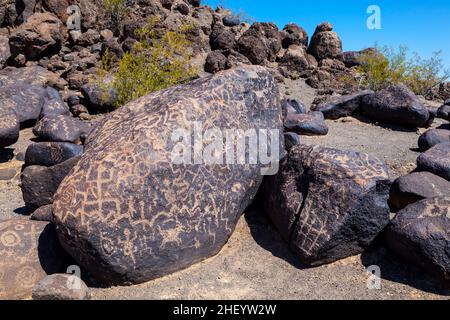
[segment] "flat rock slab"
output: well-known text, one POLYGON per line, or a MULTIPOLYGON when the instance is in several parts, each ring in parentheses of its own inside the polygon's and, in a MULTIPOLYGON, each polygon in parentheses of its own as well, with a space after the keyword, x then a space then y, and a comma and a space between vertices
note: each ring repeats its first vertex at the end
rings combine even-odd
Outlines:
POLYGON ((66 257, 60 246, 53 226, 46 222, 42 222, 26 220, 7 220, 0 222, 0 254, 2 258, 0 261, 0 299, 22 299, 31 297, 31 293, 34 286, 43 278, 49 274, 61 272, 64 267, 66 257))
MULTIPOLYGON (((53 209, 58 233, 64 247, 76 261, 104 283, 120 284, 139 283, 175 272, 216 254, 229 239, 241 214, 254 197, 261 182, 264 164, 194 164, 190 156, 174 163, 174 149, 181 146, 170 137, 181 129, 190 137, 195 123, 203 122, 203 129, 230 130, 246 130, 273 129, 278 135, 282 135, 282 114, 281 99, 276 81, 264 67, 246 66, 199 79, 188 84, 157 92, 136 100, 108 115, 102 123, 97 126, 87 140, 84 154, 70 175, 66 178, 56 194, 53 209)), ((282 150, 282 136, 275 146, 282 150)), ((186 149, 191 150, 190 142, 186 149)), ((206 144, 202 149, 206 152, 206 144)))
POLYGON ((287 158, 282 162, 279 174, 272 177, 266 177, 262 189, 262 200, 264 209, 284 239, 289 242, 290 248, 300 259, 302 263, 314 266, 331 262, 363 252, 372 242, 377 235, 389 222, 389 208, 387 203, 390 184, 387 169, 383 162, 366 154, 320 147, 312 147, 301 145, 291 149, 287 158))
POLYGON ((426 171, 431 172, 444 178, 450 181, 450 143, 440 143, 419 156, 417 160, 417 166, 420 171, 426 171))
POLYGON ((443 178, 429 172, 415 172, 408 175, 398 178, 393 184, 391 188, 389 201, 391 206, 397 211, 402 209, 409 205, 424 199, 447 195, 450 196, 450 182, 443 178))
POLYGON ((437 198, 426 199, 409 206, 397 214, 388 227, 386 233, 386 237, 389 248, 404 259, 413 263, 433 274, 437 275, 446 280, 450 280, 450 259, 449 255, 450 245, 450 197, 435 197, 437 198))

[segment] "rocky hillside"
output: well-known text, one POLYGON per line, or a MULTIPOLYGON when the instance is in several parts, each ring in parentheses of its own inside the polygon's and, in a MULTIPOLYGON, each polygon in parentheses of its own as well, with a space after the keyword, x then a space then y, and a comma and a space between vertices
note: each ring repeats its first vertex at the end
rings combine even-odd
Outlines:
MULTIPOLYGON (((84 283, 76 289, 67 287, 70 270, 79 270, 89 286, 134 285, 169 276, 218 254, 226 245, 247 208, 267 220, 283 246, 290 250, 290 257, 305 267, 320 267, 379 248, 386 248, 405 265, 415 265, 446 284, 450 278, 450 161, 450 83, 443 83, 433 89, 427 97, 416 96, 405 84, 395 84, 378 91, 354 89, 345 79, 359 80, 360 56, 375 49, 365 49, 359 52, 343 52, 341 40, 330 23, 319 24, 312 36, 295 23, 280 29, 273 23, 258 22, 250 25, 226 9, 202 6, 199 0, 128 0, 124 8, 113 8, 98 0, 5 0, 0 6, 0 189, 4 195, 0 213, 0 255, 9 257, 0 261, 0 298, 71 299, 88 299, 90 290, 84 283), (158 17, 154 30, 160 35, 184 26, 197 76, 190 82, 148 94, 115 110, 114 91, 105 90, 99 80, 99 70, 106 55, 116 64, 138 41, 137 32, 154 16, 158 17), (179 129, 188 129, 195 122, 202 122, 204 130, 276 130, 273 146, 281 156, 275 172, 263 178, 267 163, 174 162, 171 153, 175 143, 167 138, 179 129), (74 4, 80 11, 80 31, 68 28, 74 15, 66 10, 74 4), (415 148, 401 144, 413 140, 415 148)), ((204 155, 209 149, 203 146, 191 156, 204 155)), ((297 277, 301 267, 285 278, 297 277)))

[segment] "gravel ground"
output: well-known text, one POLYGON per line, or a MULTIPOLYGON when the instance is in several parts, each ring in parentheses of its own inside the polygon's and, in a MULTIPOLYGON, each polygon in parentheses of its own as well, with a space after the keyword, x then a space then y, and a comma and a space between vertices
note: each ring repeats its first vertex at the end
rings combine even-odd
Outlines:
MULTIPOLYGON (((301 265, 259 210, 254 208, 248 211, 240 220, 235 232, 228 243, 218 255, 194 266, 166 277, 140 285, 108 288, 92 287, 93 299, 294 299, 448 299, 450 290, 418 269, 401 261, 380 245, 366 253, 328 265, 310 269, 301 265), (381 268, 381 290, 369 290, 367 286, 368 274, 365 269, 373 264, 381 268)), ((416 157, 420 154, 415 150, 420 132, 373 124, 362 118, 347 118, 336 121, 327 121, 331 131, 324 137, 302 137, 302 143, 315 144, 370 153, 385 160, 390 170, 391 177, 394 178, 414 170, 416 157)), ((14 154, 25 151, 33 136, 30 129, 21 130, 20 141, 8 151, 1 154, 0 161, 0 169, 13 168, 17 171, 16 178, 10 181, 0 181, 0 219, 22 218, 25 212, 18 178, 22 162, 16 160, 6 161, 14 154)), ((316 92, 301 81, 287 81, 282 89, 288 92, 290 97, 302 100, 306 105, 310 105, 314 98, 316 92)), ((441 126, 443 122, 438 120, 434 126, 441 126)))

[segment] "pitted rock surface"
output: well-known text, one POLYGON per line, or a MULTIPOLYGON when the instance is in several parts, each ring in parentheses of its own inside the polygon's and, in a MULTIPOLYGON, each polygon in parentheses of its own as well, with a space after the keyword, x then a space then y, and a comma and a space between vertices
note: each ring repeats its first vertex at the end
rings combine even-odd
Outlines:
POLYGON ((297 254, 302 263, 313 266, 331 262, 363 252, 373 241, 377 235, 389 222, 389 208, 387 203, 389 190, 388 171, 383 162, 366 154, 320 147, 300 145, 292 148, 287 158, 283 160, 278 175, 265 178, 262 188, 262 199, 264 209, 282 236, 289 244, 292 251, 297 254))
POLYGON ((401 257, 434 274, 446 280, 450 280, 450 258, 449 254, 450 242, 450 197, 434 197, 436 198, 426 199, 409 206, 399 212, 391 222, 386 232, 386 238, 389 248, 401 257))
POLYGON ((10 221, 0 221, 0 228, 0 271, 0 299, 19 299, 30 298, 33 287, 43 278, 48 274, 64 271, 63 270, 66 257, 59 244, 56 233, 53 226, 46 222, 23 220, 12 220, 10 221))
MULTIPOLYGON (((194 122, 203 122, 203 130, 212 129, 226 130, 275 129, 282 137, 282 115, 280 94, 275 80, 265 68, 248 66, 219 73, 190 83, 151 94, 128 104, 112 113, 96 127, 87 140, 84 155, 71 173, 64 181, 56 193, 53 208, 59 236, 64 248, 83 266, 103 282, 117 284, 139 283, 163 276, 184 268, 216 254, 229 239, 241 214, 254 197, 262 180, 261 165, 211 164, 176 164, 171 161, 172 150, 177 143, 170 139, 175 130, 183 129, 191 132, 194 122)), ((279 148, 283 149, 281 136, 279 148)))
POLYGON ((420 150, 422 151, 426 151, 438 144, 443 143, 450 142, 450 130, 444 129, 430 129, 419 137, 418 144, 420 150))

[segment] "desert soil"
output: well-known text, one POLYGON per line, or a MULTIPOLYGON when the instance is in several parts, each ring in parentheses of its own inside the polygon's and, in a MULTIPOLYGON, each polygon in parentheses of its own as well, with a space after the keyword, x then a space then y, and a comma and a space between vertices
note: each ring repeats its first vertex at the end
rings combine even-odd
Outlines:
MULTIPOLYGON (((309 269, 302 266, 258 208, 253 208, 243 215, 238 224, 235 232, 228 243, 218 255, 187 269, 157 280, 129 287, 92 288, 93 299, 295 299, 448 299, 450 292, 443 284, 427 275, 420 270, 402 261, 389 252, 382 244, 364 254, 346 259, 329 265, 309 269), (381 289, 367 289, 368 274, 367 266, 378 265, 381 270, 381 289)), ((420 155, 416 150, 420 132, 388 126, 383 126, 371 123, 362 118, 347 118, 328 122, 330 133, 324 137, 302 137, 302 143, 319 145, 366 152, 386 161, 393 179, 414 170, 416 158, 420 155)), ((19 185, 19 174, 22 163, 15 159, 8 161, 12 156, 25 151, 33 136, 30 129, 21 130, 20 141, 0 157, 0 172, 6 168, 14 168, 18 173, 12 181, 0 181, 0 220, 13 218, 18 219, 29 213, 25 210, 19 185)), ((310 105, 316 93, 301 81, 290 82, 281 87, 292 96, 310 105)), ((432 127, 440 126, 444 123, 438 120, 432 127)))

